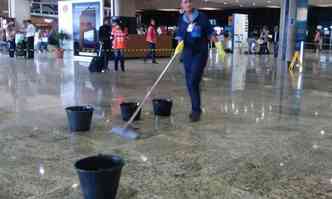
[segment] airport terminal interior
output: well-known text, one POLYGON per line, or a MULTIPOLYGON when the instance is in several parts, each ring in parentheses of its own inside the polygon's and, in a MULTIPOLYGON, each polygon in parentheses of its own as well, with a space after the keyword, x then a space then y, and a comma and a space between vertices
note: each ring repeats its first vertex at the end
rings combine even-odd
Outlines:
POLYGON ((282 199, 332 199, 332 68, 332 2, 328 0, 163 0, 0 0, 0 199, 282 199), (195 95, 192 87, 197 81, 201 96, 201 111, 195 112, 195 95), (193 73, 195 67, 202 67, 201 78, 187 78, 193 73), (174 49, 181 45, 181 29, 184 25, 184 47, 179 51, 174 49), (125 71, 115 69, 116 62, 121 65, 122 53, 124 58, 125 71), (135 112, 141 117, 126 123, 135 112), (192 35, 198 29, 203 29, 198 39, 192 35), (109 43, 110 54, 105 53, 105 41, 109 43), (172 107, 165 108, 161 102, 171 102, 172 107), (108 36, 103 35, 100 26, 105 28, 108 36), (143 105, 138 113, 137 105, 143 105), (191 45, 191 39, 196 41, 195 45, 191 45), (202 44, 204 49, 195 49, 202 44), (159 76, 161 80, 154 85, 159 76))

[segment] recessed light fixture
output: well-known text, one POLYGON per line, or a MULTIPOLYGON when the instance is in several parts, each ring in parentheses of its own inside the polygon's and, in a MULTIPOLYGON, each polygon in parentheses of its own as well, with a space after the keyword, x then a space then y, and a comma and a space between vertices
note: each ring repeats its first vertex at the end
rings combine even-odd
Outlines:
POLYGON ((270 8, 280 8, 280 6, 276 5, 268 5, 265 7, 270 8))
POLYGON ((176 11, 176 13, 179 9, 156 9, 159 11, 169 11, 167 12, 176 11))
POLYGON ((204 8, 198 8, 201 10, 220 10, 220 8, 206 7, 202 7, 204 8))
POLYGON ((318 7, 332 7, 332 4, 317 4, 319 5, 315 5, 318 7))

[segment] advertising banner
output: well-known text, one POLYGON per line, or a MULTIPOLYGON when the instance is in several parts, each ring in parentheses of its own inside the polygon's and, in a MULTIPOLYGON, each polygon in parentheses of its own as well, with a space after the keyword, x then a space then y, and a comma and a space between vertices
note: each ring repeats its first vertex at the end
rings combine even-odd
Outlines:
POLYGON ((236 48, 240 48, 243 43, 247 42, 248 36, 249 26, 249 22, 248 15, 244 14, 233 14, 233 47, 236 48))
POLYGON ((63 0, 59 2, 58 10, 59 14, 59 31, 62 31, 69 35, 70 39, 65 42, 65 49, 70 49, 74 51, 75 58, 84 59, 95 55, 95 50, 97 45, 98 39, 98 28, 102 25, 102 21, 104 13, 103 0, 63 0))
POLYGON ((101 19, 100 6, 101 6, 99 2, 89 2, 85 3, 73 3, 73 9, 72 7, 73 17, 73 30, 74 48, 79 48, 80 52, 90 51, 95 49, 97 45, 97 31, 101 24, 101 19))

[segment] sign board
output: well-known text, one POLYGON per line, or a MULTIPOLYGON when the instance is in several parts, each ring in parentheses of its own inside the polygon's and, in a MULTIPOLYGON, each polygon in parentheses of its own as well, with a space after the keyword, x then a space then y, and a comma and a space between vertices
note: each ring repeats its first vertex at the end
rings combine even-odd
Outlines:
POLYGON ((68 49, 74 50, 75 55, 88 56, 86 55, 94 56, 94 51, 97 45, 97 41, 98 29, 102 25, 104 12, 103 0, 67 0, 65 1, 59 1, 58 7, 59 19, 59 31, 62 31, 70 35, 70 40, 66 42, 65 48, 68 49))
POLYGON ((233 44, 234 48, 240 48, 243 43, 247 42, 248 39, 249 23, 248 15, 244 14, 233 14, 233 44))

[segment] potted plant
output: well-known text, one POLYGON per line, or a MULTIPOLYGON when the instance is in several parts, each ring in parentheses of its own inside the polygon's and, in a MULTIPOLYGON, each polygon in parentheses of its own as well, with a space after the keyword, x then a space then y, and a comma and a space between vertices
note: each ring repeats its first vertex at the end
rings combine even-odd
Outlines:
POLYGON ((64 40, 69 39, 69 36, 65 33, 62 31, 58 32, 57 31, 54 35, 55 44, 56 48, 55 47, 54 53, 55 57, 59 59, 62 59, 64 54, 64 47, 63 49, 64 44, 64 40))

